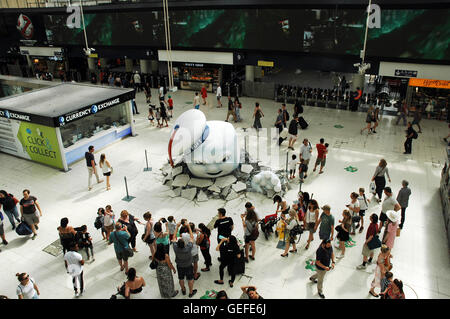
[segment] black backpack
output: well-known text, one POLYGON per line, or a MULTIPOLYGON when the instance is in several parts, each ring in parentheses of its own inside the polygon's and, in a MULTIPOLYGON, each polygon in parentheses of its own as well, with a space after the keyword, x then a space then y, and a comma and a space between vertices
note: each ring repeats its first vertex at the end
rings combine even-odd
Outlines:
POLYGON ((98 229, 102 228, 103 225, 102 216, 97 216, 94 223, 95 228, 98 229))
POLYGON ((415 131, 413 131, 413 139, 417 139, 418 137, 418 133, 415 131))
POLYGON ((286 115, 286 122, 288 122, 290 118, 289 113, 286 109, 285 113, 286 115))

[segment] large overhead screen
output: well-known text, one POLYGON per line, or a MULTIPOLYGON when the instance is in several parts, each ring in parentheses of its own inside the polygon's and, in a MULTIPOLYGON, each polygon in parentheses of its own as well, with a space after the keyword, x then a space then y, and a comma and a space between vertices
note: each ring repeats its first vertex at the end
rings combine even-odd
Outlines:
MULTIPOLYGON (((358 55, 363 45, 366 16, 365 9, 260 9, 245 8, 241 9, 170 10, 172 43, 173 49, 215 49, 305 52, 344 55, 342 54, 358 55)), ((381 9, 380 28, 370 29, 367 50, 368 56, 436 60, 450 60, 450 9, 444 9, 381 9)), ((161 11, 149 11, 127 12, 122 11, 113 13, 85 13, 85 19, 89 45, 122 46, 135 46, 161 48, 165 47, 163 15, 161 11)), ((69 29, 66 24, 67 15, 44 15, 45 33, 49 44, 58 45, 84 45, 82 29, 69 29)))

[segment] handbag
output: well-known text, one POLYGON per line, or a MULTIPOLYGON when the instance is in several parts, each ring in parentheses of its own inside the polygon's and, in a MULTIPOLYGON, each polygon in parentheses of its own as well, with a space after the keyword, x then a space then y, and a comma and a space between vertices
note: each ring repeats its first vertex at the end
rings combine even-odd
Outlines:
POLYGON ((370 185, 369 183, 369 187, 370 193, 375 194, 376 192, 376 185, 374 181, 371 181, 370 185))
POLYGON ((397 228, 396 233, 396 237, 400 237, 401 229, 402 228, 397 228))
POLYGON ((370 242, 367 243, 368 248, 371 250, 373 250, 381 247, 382 244, 378 236, 379 235, 375 235, 370 242))
POLYGON ((157 268, 158 262, 155 260, 153 260, 150 264, 150 266, 149 264, 150 269, 155 270, 157 268))
MULTIPOLYGON (((124 253, 126 256, 127 257, 133 257, 134 253, 132 249, 129 247, 123 249, 124 253)), ((122 243, 118 238, 116 234, 115 236, 117 240, 118 240, 121 245, 122 243)), ((125 245, 124 246, 125 248, 125 245)))
POLYGON ((259 224, 255 223, 254 227, 250 235, 250 237, 254 242, 259 236, 259 234, 258 225, 259 224))

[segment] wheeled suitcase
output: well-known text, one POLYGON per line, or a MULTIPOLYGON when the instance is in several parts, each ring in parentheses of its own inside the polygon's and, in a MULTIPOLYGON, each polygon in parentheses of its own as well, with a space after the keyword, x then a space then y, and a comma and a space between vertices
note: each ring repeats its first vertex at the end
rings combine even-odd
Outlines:
POLYGON ((299 117, 299 124, 300 126, 303 130, 307 128, 308 127, 308 123, 305 121, 303 117, 299 117))
POLYGON ((16 227, 16 233, 21 236, 30 235, 32 232, 31 228, 28 225, 28 224, 23 221, 16 227))

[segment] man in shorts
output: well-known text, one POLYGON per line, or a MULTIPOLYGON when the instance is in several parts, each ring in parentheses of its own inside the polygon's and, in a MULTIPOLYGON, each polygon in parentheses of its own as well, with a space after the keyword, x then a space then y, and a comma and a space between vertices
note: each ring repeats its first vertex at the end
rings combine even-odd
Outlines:
POLYGON ((292 150, 294 150, 293 146, 295 143, 297 139, 298 129, 298 116, 295 116, 293 120, 290 122, 288 130, 289 136, 289 144, 288 148, 292 150))
POLYGON ((129 248, 128 242, 130 235, 126 227, 127 226, 122 227, 121 223, 115 223, 115 231, 112 233, 110 235, 108 244, 114 244, 115 254, 116 252, 116 257, 120 266, 121 271, 125 270, 126 275, 128 272, 128 255, 126 249, 129 248))
POLYGON ((393 196, 392 191, 390 187, 385 187, 384 190, 385 197, 382 204, 382 209, 379 217, 380 223, 378 230, 378 233, 380 233, 382 228, 387 219, 386 211, 392 210, 397 211, 401 209, 401 207, 397 201, 393 196))
POLYGON ((320 164, 320 167, 319 174, 322 174, 323 172, 323 167, 324 167, 326 163, 326 159, 327 149, 328 144, 324 144, 324 138, 321 138, 319 144, 316 144, 316 146, 318 154, 313 171, 314 172, 316 171, 316 167, 320 164))
POLYGON ((168 98, 167 102, 168 106, 168 110, 170 114, 170 118, 174 117, 173 116, 173 98, 172 100, 171 95, 169 95, 168 98))
MULTIPOLYGON (((304 164, 308 166, 309 165, 310 157, 311 159, 312 148, 308 140, 308 139, 305 138, 303 141, 303 144, 300 149, 300 159, 302 159, 304 160, 304 164)), ((307 178, 307 171, 304 171, 305 175, 304 178, 307 178)))
POLYGON ((233 117, 234 122, 236 122, 236 115, 234 111, 234 105, 232 99, 231 101, 231 96, 228 96, 228 110, 227 117, 225 121, 227 123, 230 116, 231 114, 233 117))
MULTIPOLYGON (((189 298, 191 298, 196 294, 197 290, 193 289, 194 281, 194 274, 193 263, 192 250, 194 241, 194 237, 191 228, 186 220, 183 224, 187 226, 190 238, 188 243, 186 244, 182 237, 177 240, 175 236, 172 242, 173 242, 173 248, 176 256, 175 259, 177 270, 179 282, 183 295, 186 295, 186 290, 184 282, 185 277, 188 282, 189 290, 189 298)), ((177 233, 182 223, 177 223, 177 227, 175 233, 177 233)))
POLYGON ((40 216, 42 216, 42 212, 40 207, 37 202, 37 198, 33 196, 30 196, 30 192, 27 188, 23 192, 23 197, 20 202, 20 207, 21 217, 30 227, 33 233, 32 240, 34 240, 37 235, 36 230, 39 228, 38 225, 40 221, 40 216), (37 212, 38 209, 39 215, 37 212))

